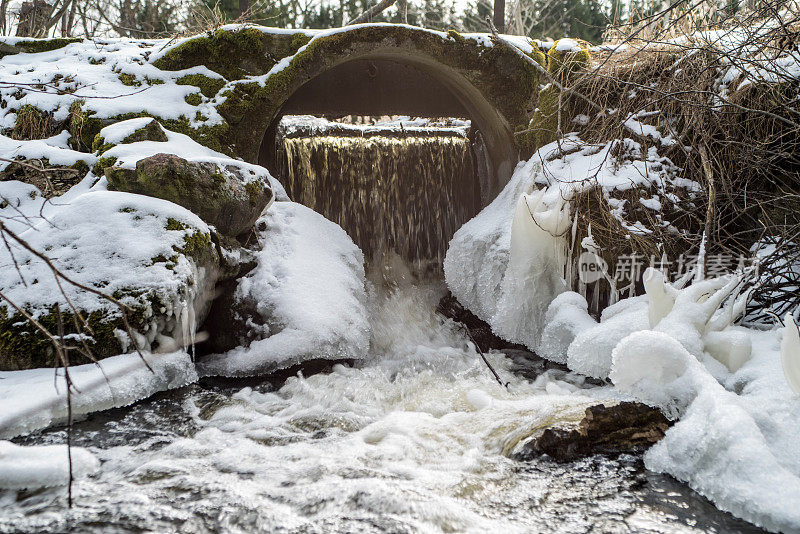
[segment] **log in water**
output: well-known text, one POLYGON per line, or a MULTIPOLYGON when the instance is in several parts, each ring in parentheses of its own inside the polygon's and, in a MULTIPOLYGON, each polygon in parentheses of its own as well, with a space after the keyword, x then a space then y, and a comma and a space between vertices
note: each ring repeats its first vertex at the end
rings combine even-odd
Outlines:
POLYGON ((408 260, 434 260, 440 265, 453 233, 480 210, 480 190, 474 169, 470 139, 461 136, 359 137, 322 136, 305 138, 285 138, 282 143, 284 167, 281 174, 290 198, 311 208, 343 227, 369 258, 379 250, 393 250, 408 260))

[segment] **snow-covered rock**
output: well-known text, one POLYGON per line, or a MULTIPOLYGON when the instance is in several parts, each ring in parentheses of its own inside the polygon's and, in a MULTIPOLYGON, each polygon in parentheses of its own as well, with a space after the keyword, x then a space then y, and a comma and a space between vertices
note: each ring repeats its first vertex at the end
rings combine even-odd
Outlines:
MULTIPOLYGON (((144 349, 159 346, 168 350, 188 343, 195 323, 201 320, 206 311, 218 273, 218 256, 212 245, 208 226, 188 210, 163 200, 120 192, 93 191, 78 196, 48 212, 48 217, 19 235, 34 249, 47 255, 59 270, 76 282, 114 296, 130 308, 128 319, 134 331, 135 343, 144 349)), ((55 306, 59 305, 68 339, 86 342, 97 358, 129 351, 133 346, 125 331, 121 313, 114 303, 54 276, 47 264, 11 239, 9 249, 0 249, 0 286, 6 298, 0 308, 0 368, 8 370, 54 365, 55 359, 50 341, 20 315, 7 301, 11 301, 55 332, 58 321, 55 306), (83 315, 89 327, 77 330, 73 320, 73 307, 83 315)), ((72 363, 81 363, 76 352, 72 363)))
POLYGON ((293 202, 275 202, 257 224, 260 249, 256 255, 256 267, 238 281, 229 310, 216 320, 220 328, 243 330, 243 334, 235 341, 243 345, 222 354, 211 355, 199 362, 200 373, 207 375, 239 376, 264 373, 311 359, 360 359, 365 357, 369 344, 369 323, 367 318, 365 279, 362 254, 342 228, 309 209, 293 202))

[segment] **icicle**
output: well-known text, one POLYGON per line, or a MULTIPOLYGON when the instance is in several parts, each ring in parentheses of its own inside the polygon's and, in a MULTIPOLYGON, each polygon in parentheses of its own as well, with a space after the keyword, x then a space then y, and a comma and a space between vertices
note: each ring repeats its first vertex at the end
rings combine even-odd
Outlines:
POLYGON ((791 313, 787 313, 784 323, 785 323, 781 347, 781 357, 783 372, 786 379, 790 387, 795 394, 800 395, 800 332, 791 313))

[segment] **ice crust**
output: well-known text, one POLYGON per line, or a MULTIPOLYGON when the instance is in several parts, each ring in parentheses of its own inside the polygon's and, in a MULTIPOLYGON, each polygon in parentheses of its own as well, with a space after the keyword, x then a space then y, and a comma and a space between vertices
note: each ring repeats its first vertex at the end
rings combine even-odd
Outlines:
POLYGON ((342 228, 309 209, 294 202, 275 202, 257 224, 263 223, 266 228, 258 233, 261 249, 257 254, 255 269, 239 281, 234 296, 236 300, 253 302, 265 325, 250 324, 263 338, 252 342, 248 347, 240 347, 222 355, 213 355, 202 361, 199 368, 205 375, 242 376, 296 364, 307 359, 360 359, 365 357, 369 344, 369 323, 367 314, 365 280, 362 254, 342 228))
MULTIPOLYGON (((98 364, 88 364, 70 367, 70 376, 78 391, 71 397, 73 414, 77 416, 116 407, 125 406, 164 390, 181 387, 197 380, 193 362, 186 351, 162 354, 142 354, 148 365, 135 353, 115 356, 101 360, 98 364)), ((62 369, 33 369, 17 371, 0 371, 0 438, 9 438, 65 421, 67 417, 66 388, 62 369)))
MULTIPOLYGON (((19 446, 8 441, 0 441, 0 489, 32 489, 66 485, 69 480, 69 459, 66 445, 19 446)), ((93 473, 99 468, 99 462, 92 453, 85 449, 78 447, 72 447, 71 452, 73 476, 77 478, 93 473)))

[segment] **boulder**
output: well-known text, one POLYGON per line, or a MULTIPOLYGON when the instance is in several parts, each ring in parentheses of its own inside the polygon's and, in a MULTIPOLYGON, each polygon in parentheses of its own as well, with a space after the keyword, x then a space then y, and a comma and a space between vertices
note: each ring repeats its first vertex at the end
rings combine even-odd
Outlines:
POLYGON ((482 351, 511 349, 531 354, 524 346, 508 342, 495 335, 489 325, 463 306, 449 291, 440 301, 437 307, 436 312, 444 317, 451 319, 465 328, 478 348, 482 351))
POLYGON ((0 269, 0 290, 6 298, 0 305, 0 371, 60 366, 51 340, 27 319, 26 315, 33 318, 55 336, 62 328, 64 344, 73 348, 69 352, 70 363, 75 365, 130 351, 136 348, 164 352, 189 344, 195 327, 207 313, 220 272, 221 254, 212 242, 212 233, 205 223, 186 209, 162 200, 119 192, 95 191, 78 196, 69 203, 56 207, 46 219, 20 234, 33 249, 45 252, 59 271, 77 283, 112 296, 127 307, 126 318, 115 303, 62 278, 58 283, 49 268, 30 252, 15 244, 0 250, 0 262, 7 265, 17 262, 18 268, 0 269), (132 340, 126 328, 126 319, 132 330, 132 340))
POLYGON ((228 236, 237 236, 251 229, 253 225, 273 197, 273 191, 267 180, 253 171, 233 164, 226 165, 211 161, 189 161, 173 154, 160 153, 139 160, 133 168, 114 166, 104 168, 109 190, 137 193, 167 200, 186 208, 216 228, 219 233, 228 236))
POLYGON ((542 455, 546 455, 558 462, 568 462, 584 457, 597 454, 611 455, 642 450, 662 439, 670 424, 666 418, 658 409, 636 402, 622 402, 612 406, 597 404, 586 409, 584 418, 575 426, 558 426, 547 428, 537 437, 525 444, 520 452, 515 455, 518 460, 529 461, 542 455))

